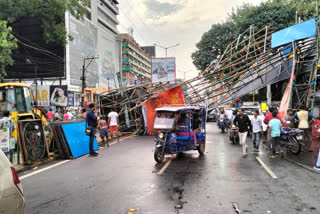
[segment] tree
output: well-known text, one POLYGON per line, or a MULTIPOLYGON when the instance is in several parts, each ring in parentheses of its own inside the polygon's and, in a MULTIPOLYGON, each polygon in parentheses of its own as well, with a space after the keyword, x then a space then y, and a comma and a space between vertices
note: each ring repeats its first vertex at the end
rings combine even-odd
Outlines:
POLYGON ((64 17, 66 11, 70 11, 70 13, 78 19, 82 17, 88 13, 87 7, 90 7, 90 0, 0 0, 0 20, 8 20, 8 25, 13 26, 17 22, 22 19, 26 17, 35 17, 39 18, 41 22, 41 26, 43 30, 43 36, 46 43, 50 43, 51 42, 65 46, 68 40, 68 36, 65 28, 64 17))
POLYGON ((13 50, 17 48, 17 41, 11 33, 12 29, 11 27, 7 27, 7 23, 6 21, 2 21, 0 20, 0 67, 0 79, 2 80, 6 75, 6 74, 5 70, 6 66, 11 65, 13 64, 13 60, 11 56, 13 50))
POLYGON ((196 44, 197 50, 192 55, 194 65, 200 70, 205 70, 212 60, 216 59, 226 49, 228 44, 238 37, 238 35, 246 30, 253 24, 255 31, 259 30, 267 26, 271 26, 271 31, 277 31, 295 24, 295 16, 296 10, 303 20, 307 20, 315 16, 315 2, 311 0, 297 0, 293 2, 288 0, 276 0, 272 1, 268 1, 257 6, 253 6, 248 4, 245 4, 230 14, 228 18, 224 23, 214 24, 208 32, 204 33, 199 43, 196 44))
POLYGON ((232 22, 227 22, 212 25, 212 28, 208 32, 204 33, 202 37, 200 42, 196 44, 198 50, 192 53, 192 57, 194 65, 200 70, 204 70, 210 63, 213 60, 223 53, 229 43, 233 41, 236 37, 235 30, 236 32, 236 25, 232 22))

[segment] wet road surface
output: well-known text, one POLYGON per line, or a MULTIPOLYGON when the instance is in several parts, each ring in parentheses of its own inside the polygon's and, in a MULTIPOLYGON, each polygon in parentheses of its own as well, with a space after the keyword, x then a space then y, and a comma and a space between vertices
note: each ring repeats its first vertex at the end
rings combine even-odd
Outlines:
POLYGON ((215 123, 208 123, 206 152, 204 156, 199 156, 197 151, 187 152, 181 157, 172 160, 166 169, 161 175, 157 174, 166 163, 156 164, 153 158, 154 143, 153 137, 149 136, 130 138, 99 151, 100 155, 96 158, 85 156, 65 163, 26 178, 22 180, 28 211, 32 214, 64 214, 103 214, 127 214, 129 209, 136 208, 135 214, 198 214, 215 213, 222 214, 243 213, 251 213, 255 214, 264 213, 320 213, 319 195, 320 185, 320 175, 308 171, 282 159, 269 159, 262 147, 259 154, 252 153, 252 145, 249 138, 247 143, 250 145, 248 158, 243 160, 240 146, 230 144, 226 134, 220 133, 215 123), (258 155, 265 165, 276 175, 277 179, 272 178, 257 160, 258 155))

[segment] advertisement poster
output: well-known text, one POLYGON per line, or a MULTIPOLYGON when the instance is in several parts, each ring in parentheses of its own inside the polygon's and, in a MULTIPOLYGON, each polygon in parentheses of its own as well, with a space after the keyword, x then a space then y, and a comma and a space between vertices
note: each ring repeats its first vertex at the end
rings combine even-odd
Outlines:
POLYGON ((147 122, 148 132, 151 133, 153 132, 153 122, 156 115, 156 113, 155 109, 161 107, 166 106, 172 104, 185 104, 186 100, 183 92, 180 86, 177 86, 177 87, 170 89, 159 94, 155 97, 150 99, 142 104, 142 109, 146 109, 145 113, 143 110, 143 116, 146 117, 147 122))
POLYGON ((2 129, 0 131, 0 147, 3 152, 9 152, 9 128, 2 127, 2 129))
POLYGON ((68 87, 67 85, 57 86, 54 85, 50 86, 50 101, 52 106, 59 106, 66 107, 68 104, 68 87))
POLYGON ((37 86, 33 85, 30 87, 31 93, 31 100, 33 103, 36 99, 37 101, 37 105, 40 106, 46 107, 50 106, 50 96, 49 94, 50 90, 50 86, 47 86, 39 85, 36 87, 37 86), (36 89, 37 87, 37 92, 36 93, 36 89))
POLYGON ((74 106, 74 92, 69 92, 68 95, 68 106, 74 106))
POLYGON ((169 58, 152 58, 152 76, 151 74, 152 79, 152 83, 166 82, 170 81, 169 82, 175 81, 176 75, 176 71, 175 58, 171 57, 169 58))

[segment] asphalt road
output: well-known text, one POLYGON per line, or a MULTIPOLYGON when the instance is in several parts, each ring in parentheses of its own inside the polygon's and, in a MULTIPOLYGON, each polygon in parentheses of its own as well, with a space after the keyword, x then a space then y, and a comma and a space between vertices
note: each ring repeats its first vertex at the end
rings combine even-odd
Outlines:
POLYGON ((241 146, 230 144, 227 138, 227 134, 221 134, 217 128, 216 123, 208 123, 206 152, 204 156, 199 156, 197 151, 188 152, 181 157, 172 160, 170 164, 162 163, 157 165, 153 158, 154 143, 152 137, 134 137, 100 150, 100 155, 95 158, 86 156, 73 160, 31 176, 22 179, 25 197, 29 214, 127 214, 130 209, 136 209, 135 214, 203 214, 212 213, 225 214, 244 213, 263 214, 284 213, 320 213, 319 192, 320 188, 320 175, 308 171, 282 159, 274 159, 270 160, 261 148, 258 155, 250 152, 253 147, 249 147, 249 154, 247 159, 242 159, 241 146), (273 178, 257 160, 257 155, 277 178, 273 178), (169 167, 161 175, 157 174, 165 165, 169 167))

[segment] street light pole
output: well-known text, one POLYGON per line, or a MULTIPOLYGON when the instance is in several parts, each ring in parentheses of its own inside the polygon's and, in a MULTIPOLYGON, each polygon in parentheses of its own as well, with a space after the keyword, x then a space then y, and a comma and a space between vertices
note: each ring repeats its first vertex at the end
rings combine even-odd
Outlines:
POLYGON ((181 45, 179 43, 175 45, 167 47, 162 46, 155 43, 153 44, 156 46, 162 48, 165 50, 165 56, 167 59, 167 53, 168 49, 181 45))
POLYGON ((82 79, 82 97, 81 102, 82 102, 81 106, 84 107, 84 95, 85 97, 84 91, 86 83, 86 81, 85 83, 86 79, 85 72, 88 67, 94 59, 98 59, 100 57, 98 56, 94 57, 92 57, 84 58, 83 62, 82 71, 82 75, 80 79, 81 81, 82 79), (85 63, 86 65, 86 60, 90 60, 90 61, 86 67, 85 63))

